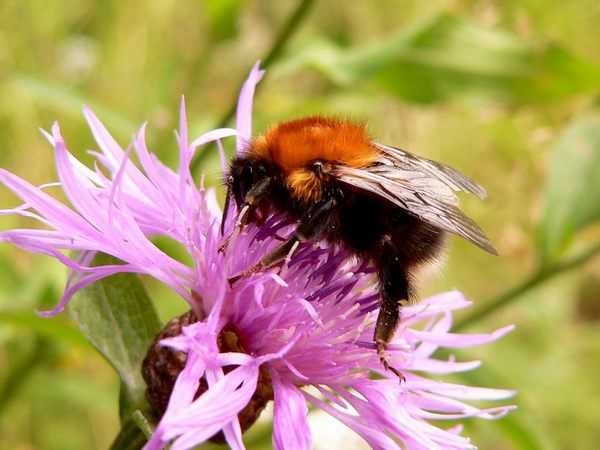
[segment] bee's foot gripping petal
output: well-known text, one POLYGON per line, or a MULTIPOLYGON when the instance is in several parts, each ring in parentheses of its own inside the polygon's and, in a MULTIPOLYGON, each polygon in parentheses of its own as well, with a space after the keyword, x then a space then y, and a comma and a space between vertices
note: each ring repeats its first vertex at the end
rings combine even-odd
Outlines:
POLYGON ((400 384, 406 381, 405 376, 397 369, 390 365, 389 361, 389 357, 386 352, 386 344, 380 341, 376 343, 377 347, 377 353, 381 363, 386 371, 390 371, 391 372, 398 377, 400 384))

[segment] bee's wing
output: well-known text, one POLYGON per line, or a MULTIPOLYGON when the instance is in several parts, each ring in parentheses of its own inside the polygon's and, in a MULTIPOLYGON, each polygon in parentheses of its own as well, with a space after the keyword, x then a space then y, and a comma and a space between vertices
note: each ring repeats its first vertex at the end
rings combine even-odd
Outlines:
POLYGON ((357 188, 371 192, 384 198, 424 221, 444 230, 464 237, 488 252, 496 254, 496 251, 480 227, 459 209, 455 191, 471 192, 481 198, 486 196, 485 190, 480 186, 454 169, 434 161, 422 158, 400 149, 379 144, 374 144, 382 151, 381 155, 373 165, 365 168, 356 168, 348 166, 337 166, 336 171, 340 180, 357 188))
POLYGON ((483 199, 488 195, 484 188, 469 178, 451 167, 435 161, 419 157, 413 154, 398 148, 377 143, 373 144, 382 151, 384 159, 398 169, 419 172, 423 176, 429 176, 441 182, 454 191, 462 191, 469 192, 483 199))

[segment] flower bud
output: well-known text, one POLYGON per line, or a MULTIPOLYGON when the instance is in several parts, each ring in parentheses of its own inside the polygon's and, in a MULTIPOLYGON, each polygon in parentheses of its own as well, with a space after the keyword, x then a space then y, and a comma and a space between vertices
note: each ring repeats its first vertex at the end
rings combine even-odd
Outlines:
MULTIPOLYGON (((199 320, 191 309, 186 313, 169 321, 156 337, 150 347, 142 365, 142 374, 147 386, 146 395, 153 414, 158 422, 166 410, 177 377, 185 366, 187 359, 187 354, 161 345, 161 340, 180 335, 183 327, 190 325, 199 320)), ((242 432, 244 432, 254 424, 269 401, 273 399, 273 390, 269 373, 266 368, 261 367, 256 390, 249 403, 238 415, 242 432)), ((217 340, 220 353, 230 352, 247 353, 238 331, 231 325, 226 325, 220 333, 217 340)), ((207 383, 203 376, 194 397, 197 398, 209 389, 207 383)), ((225 441, 223 433, 219 431, 210 441, 221 443, 225 441)), ((226 366, 223 369, 226 374, 237 366, 226 366)))

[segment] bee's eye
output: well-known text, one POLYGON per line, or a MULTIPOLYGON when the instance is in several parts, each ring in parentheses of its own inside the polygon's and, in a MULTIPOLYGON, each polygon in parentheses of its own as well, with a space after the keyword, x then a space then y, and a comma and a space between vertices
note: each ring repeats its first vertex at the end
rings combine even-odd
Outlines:
POLYGON ((266 175, 267 173, 267 169, 265 165, 261 164, 256 167, 258 174, 262 175, 266 175))
POLYGON ((240 179, 242 179, 244 184, 248 184, 246 185, 252 184, 254 177, 254 170, 252 166, 248 165, 246 165, 242 170, 240 174, 240 179))
POLYGON ((321 172, 323 168, 323 162, 321 161, 314 161, 312 165, 313 170, 317 172, 321 172))

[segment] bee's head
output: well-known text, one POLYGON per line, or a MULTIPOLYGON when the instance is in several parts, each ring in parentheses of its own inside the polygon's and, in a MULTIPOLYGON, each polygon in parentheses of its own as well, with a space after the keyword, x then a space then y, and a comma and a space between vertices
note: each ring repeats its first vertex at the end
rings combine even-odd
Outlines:
POLYGON ((258 183, 271 175, 272 171, 271 163, 260 158, 244 157, 238 157, 232 161, 229 173, 226 180, 227 187, 231 195, 239 207, 245 202, 246 196, 251 189, 258 183))

